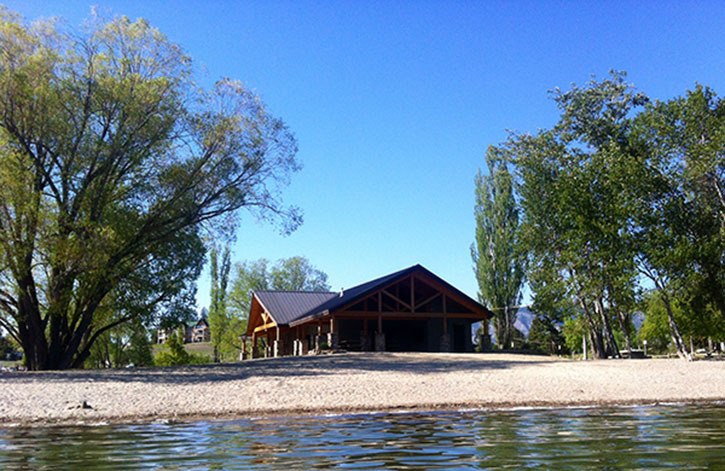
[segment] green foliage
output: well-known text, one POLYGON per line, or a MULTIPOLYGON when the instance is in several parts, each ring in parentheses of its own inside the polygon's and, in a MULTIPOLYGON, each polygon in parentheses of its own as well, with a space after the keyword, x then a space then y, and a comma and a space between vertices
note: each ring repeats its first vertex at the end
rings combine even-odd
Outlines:
POLYGON ((178 333, 174 332, 167 339, 164 350, 158 353, 154 363, 158 366, 178 366, 194 364, 202 364, 209 363, 210 358, 199 354, 190 354, 185 348, 182 340, 178 333))
MULTIPOLYGON (((657 353, 661 354, 669 351, 672 345, 671 340, 666 309, 660 294, 655 292, 650 294, 646 297, 645 304, 645 318, 638 334, 638 342, 641 343, 646 339, 648 347, 648 353, 657 353)), ((682 320, 682 313, 676 302, 673 306, 676 319, 682 320)))
POLYGON ((329 291, 330 287, 327 281, 327 274, 311 265, 307 258, 299 256, 292 257, 278 260, 276 264, 269 269, 268 278, 268 283, 269 289, 291 291, 329 291))
POLYGON ((588 329, 584 320, 580 317, 570 317, 565 320, 562 328, 562 332, 564 336, 566 345, 569 351, 577 353, 582 351, 584 337, 588 335, 588 329))
POLYGON ((551 130, 544 130, 535 135, 513 135, 502 148, 516 166, 523 215, 521 243, 530 253, 528 276, 535 294, 535 303, 577 307, 586 320, 587 327, 593 334, 595 353, 600 357, 617 354, 618 348, 612 326, 619 312, 626 316, 634 295, 637 273, 631 248, 632 242, 627 230, 627 200, 622 198, 622 185, 627 184, 630 166, 636 157, 627 141, 631 116, 648 100, 625 82, 623 74, 613 73, 610 78, 600 81, 593 80, 584 87, 574 86, 567 92, 556 90, 553 96, 562 113, 559 121, 551 130))
POLYGON ((133 330, 130 336, 129 344, 127 350, 129 364, 139 367, 153 366, 154 362, 151 342, 150 342, 148 333, 144 327, 140 326, 133 330))
POLYGON ((519 222, 518 207, 515 200, 512 177, 500 150, 490 146, 486 154, 486 161, 488 172, 484 177, 479 170, 476 179, 476 202, 474 211, 476 220, 476 242, 470 247, 479 289, 479 299, 496 314, 493 320, 497 342, 500 348, 507 348, 513 340, 515 333, 516 309, 521 297, 521 289, 524 279, 524 265, 525 255, 521 254, 518 242, 519 232, 519 222))
POLYGON ((682 330, 715 333, 725 310, 725 203, 723 197, 725 132, 725 107, 712 90, 699 86, 684 97, 652 104, 647 97, 625 81, 625 74, 613 72, 609 78, 565 91, 556 90, 553 96, 562 113, 554 128, 531 134, 512 135, 498 150, 515 166, 523 218, 520 239, 530 255, 527 275, 537 304, 576 312, 597 357, 617 356, 620 344, 632 349, 631 316, 641 295, 644 277, 648 278, 660 295, 667 314, 667 327, 680 355, 687 357, 679 325, 686 325, 682 330), (674 303, 687 303, 689 315, 679 321, 674 314, 674 303))
POLYGON ((546 353, 551 355, 564 354, 569 351, 564 337, 557 327, 553 320, 543 315, 537 315, 532 322, 528 337, 528 342, 529 348, 535 351, 546 353))
POLYGON ((3 7, 0 11, 0 257, 0 326, 22 345, 30 369, 59 369, 83 366, 96 342, 117 326, 140 318, 147 326, 159 322, 169 313, 183 314, 193 302, 195 286, 205 256, 204 235, 213 241, 231 234, 235 227, 237 210, 247 208, 261 218, 279 222, 283 231, 291 231, 302 221, 296 209, 283 207, 278 195, 297 169, 295 140, 282 121, 270 115, 259 98, 234 80, 221 80, 210 90, 200 89, 193 81, 191 59, 148 22, 120 17, 107 21, 95 18, 83 32, 64 30, 61 22, 26 23, 3 7))
POLYGON ((0 335, 0 361, 4 361, 10 356, 14 355, 17 350, 17 346, 13 342, 13 341, 8 338, 4 336, 0 335))
POLYGON ((159 366, 169 366, 186 365, 190 363, 191 359, 190 354, 185 349, 183 343, 178 334, 174 331, 167 339, 165 345, 166 349, 158 353, 155 363, 159 366))
POLYGON ((254 291, 270 289, 268 262, 265 258, 254 261, 244 261, 236 263, 234 267, 234 274, 228 299, 228 307, 234 314, 238 318, 244 319, 248 316, 251 304, 251 292, 254 291))
POLYGON ((717 334, 719 321, 725 316, 725 203, 722 190, 725 184, 725 157, 722 151, 725 145, 725 105, 710 89, 699 86, 684 97, 651 104, 634 122, 632 141, 647 151, 637 174, 638 185, 631 186, 632 220, 638 248, 638 260, 642 273, 653 282, 665 309, 672 339, 679 354, 687 357, 682 334, 717 334), (678 320, 676 311, 686 303, 685 312, 689 313, 684 320, 678 320))
MULTIPOLYGON (((725 338, 725 324, 717 311, 711 307, 707 308, 703 311, 692 310, 693 303, 687 299, 675 299, 670 302, 673 315, 678 325, 682 326, 682 336, 693 337, 695 346, 706 346, 708 337, 719 339, 725 338)), ((666 305, 663 299, 663 294, 657 291, 653 291, 646 294, 644 299, 645 317, 643 324, 638 334, 637 340, 640 344, 647 339, 648 352, 655 353, 668 353, 673 350, 672 340, 668 323, 668 315, 666 305)))
POLYGON ((153 355, 148 332, 139 320, 132 323, 121 325, 109 330, 99 337, 91 349, 91 353, 85 363, 86 368, 118 368, 132 365, 140 367, 145 366, 153 366, 153 355))
POLYGON ((221 262, 219 258, 219 253, 216 247, 212 248, 210 255, 211 269, 211 302, 208 317, 215 362, 233 359, 234 353, 238 352, 239 338, 230 338, 234 333, 231 316, 227 309, 227 288, 231 266, 229 246, 225 246, 221 254, 221 262))

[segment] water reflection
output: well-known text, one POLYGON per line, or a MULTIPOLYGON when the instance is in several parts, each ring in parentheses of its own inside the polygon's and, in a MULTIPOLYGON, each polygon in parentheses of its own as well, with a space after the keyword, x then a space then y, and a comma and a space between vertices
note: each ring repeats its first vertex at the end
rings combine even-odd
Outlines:
POLYGON ((166 425, 157 424, 124 426, 0 429, 0 468, 5 469, 226 469, 273 469, 296 470, 321 469, 403 469, 407 470, 515 468, 560 469, 650 469, 660 467, 698 469, 725 469, 725 406, 666 406, 598 409, 483 411, 356 415, 335 417, 292 417, 166 425))

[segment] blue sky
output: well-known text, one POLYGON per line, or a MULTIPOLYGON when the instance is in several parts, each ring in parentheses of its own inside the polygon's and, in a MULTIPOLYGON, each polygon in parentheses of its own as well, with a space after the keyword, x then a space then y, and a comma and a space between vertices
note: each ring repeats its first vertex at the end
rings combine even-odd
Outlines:
MULTIPOLYGON (((699 82, 725 94, 725 3, 721 1, 544 2, 510 1, 106 1, 5 1, 5 5, 30 19, 59 15, 75 26, 88 16, 92 4, 110 13, 145 18, 188 52, 197 64, 201 83, 211 84, 220 77, 238 78, 260 95, 275 115, 282 118, 296 135, 303 167, 284 194, 286 202, 303 208, 306 223, 290 236, 282 237, 272 228, 243 213, 233 260, 306 256, 314 265, 328 273, 333 289, 346 288, 419 262, 474 297, 477 291, 469 252, 474 233, 473 180, 487 146, 504 140, 508 131, 532 131, 553 125, 558 113, 546 91, 587 81, 592 75, 603 77, 610 69, 626 70, 630 81, 654 98, 665 99, 680 95, 699 82)), ((206 276, 199 281, 199 306, 208 304, 208 280, 206 276)))

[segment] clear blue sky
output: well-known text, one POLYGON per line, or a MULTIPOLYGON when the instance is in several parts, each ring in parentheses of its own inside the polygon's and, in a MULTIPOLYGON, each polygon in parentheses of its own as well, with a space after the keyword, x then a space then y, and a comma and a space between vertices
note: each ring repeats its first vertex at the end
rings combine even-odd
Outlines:
MULTIPOLYGON (((202 72, 201 81, 209 84, 221 77, 239 78, 260 95, 274 114, 284 119, 297 136, 303 168, 285 193, 285 200, 304 209, 306 223, 288 238, 244 214, 234 251, 234 260, 304 256, 327 274, 334 289, 351 286, 419 262, 474 297, 477 291, 469 250, 473 237, 473 180, 487 146, 504 140, 508 130, 531 131, 551 126, 558 114, 546 91, 606 75, 610 69, 627 70, 630 81, 654 98, 667 99, 684 93, 698 82, 725 94, 725 2, 721 1, 563 1, 253 1, 22 1, 6 1, 5 5, 31 19, 58 15, 78 25, 95 4, 111 13, 146 18, 191 55, 202 72)), ((208 304, 208 276, 199 281, 199 304, 208 304)))

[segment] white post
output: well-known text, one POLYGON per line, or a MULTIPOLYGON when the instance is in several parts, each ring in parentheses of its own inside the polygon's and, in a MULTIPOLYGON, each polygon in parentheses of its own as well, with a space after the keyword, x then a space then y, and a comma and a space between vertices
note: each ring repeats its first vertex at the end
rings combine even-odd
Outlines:
POLYGON ((583 338, 583 360, 587 360, 587 348, 586 335, 584 335, 583 338))

